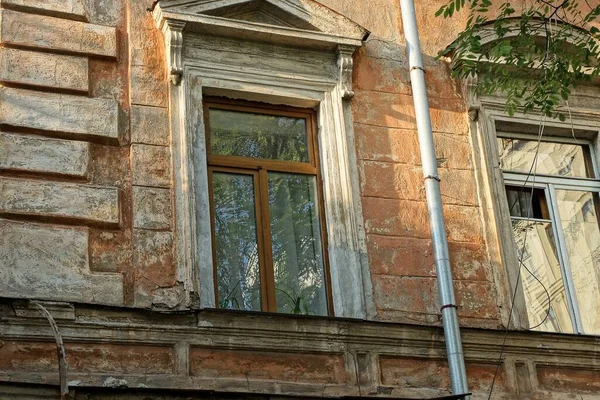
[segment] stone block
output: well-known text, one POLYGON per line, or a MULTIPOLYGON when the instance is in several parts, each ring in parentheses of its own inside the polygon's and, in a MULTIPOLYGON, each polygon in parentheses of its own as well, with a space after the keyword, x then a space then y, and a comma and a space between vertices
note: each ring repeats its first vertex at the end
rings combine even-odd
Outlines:
POLYGON ((28 14, 11 10, 1 10, 0 39, 1 43, 17 46, 46 49, 97 56, 114 58, 117 54, 116 28, 76 21, 68 20, 41 15, 28 14))
MULTIPOLYGON (((363 213, 365 221, 366 232, 380 235, 421 238, 430 238, 429 218, 425 201, 400 200, 372 197, 364 197, 363 202, 363 213)), ((448 240, 458 242, 481 243, 482 239, 481 233, 482 229, 479 211, 477 207, 447 205, 443 207, 446 220, 448 240)))
POLYGON ((371 197, 388 198, 410 200, 425 200, 424 179, 420 168, 413 165, 401 164, 373 161, 363 161, 361 170, 363 195, 371 197))
POLYGON ((166 232, 136 229, 134 233, 134 258, 135 280, 135 306, 148 307, 154 302, 154 296, 156 289, 172 287, 176 285, 176 267, 174 262, 173 245, 173 238, 171 232, 166 232))
MULTIPOLYGON (((357 90, 352 104, 354 115, 354 120, 361 123, 375 126, 391 128, 416 130, 416 123, 414 111, 413 97, 409 95, 361 90, 357 90)), ((430 113, 433 132, 439 132, 466 135, 469 130, 469 125, 467 111, 463 101, 432 98, 430 102, 430 113)))
MULTIPOLYGON (((122 276, 118 274, 91 274, 89 270, 88 243, 88 228, 62 227, 30 223, 24 223, 0 219, 0 292, 6 297, 43 299, 47 300, 114 305, 123 305, 123 291, 122 276)), ((0 190, 0 199, 5 197, 4 193, 0 190)))
MULTIPOLYGON (((416 277, 436 277, 432 244, 431 240, 414 238, 368 235, 369 262, 372 273, 388 275, 416 277)), ((485 249, 482 244, 461 243, 449 242, 450 261, 455 279, 460 280, 486 280, 486 265, 488 265, 485 249)))
MULTIPOLYGON (((147 374, 152 375, 169 374, 173 372, 175 363, 172 347, 147 345, 95 343, 79 343, 67 342, 64 347, 68 357, 69 371, 76 373, 123 374, 147 374)), ((37 372, 58 371, 58 364, 56 354, 56 346, 53 342, 19 341, 7 341, 0 351, 0 370, 5 371, 18 371, 37 372)))
POLYGON ((468 206, 478 206, 477 189, 477 183, 475 179, 474 172, 470 170, 455 169, 439 168, 439 176, 441 180, 440 186, 443 204, 450 204, 468 206))
MULTIPOLYGON (((403 387, 439 389, 449 390, 450 386, 449 373, 446 361, 435 359, 428 359, 424 358, 383 356, 379 359, 382 384, 403 387)), ((496 371, 496 365, 492 363, 467 362, 465 366, 469 377, 469 388, 475 391, 488 391, 490 383, 496 371)), ((496 381, 498 390, 506 389, 506 378, 503 367, 500 367, 496 381)))
POLYGON ((78 177, 87 177, 90 154, 89 143, 85 142, 45 138, 41 137, 7 133, 0 133, 0 169, 5 169, 28 172, 53 174, 78 177))
MULTIPOLYGON (((410 94, 411 90, 409 74, 409 69, 405 60, 397 60, 386 58, 370 57, 366 55, 366 49, 360 49, 356 54, 353 80, 355 88, 363 90, 371 90, 381 92, 404 94, 410 94)), ((403 50, 398 49, 399 53, 403 50)))
POLYGON ((291 382, 334 383, 343 383, 346 375, 343 356, 336 354, 306 354, 264 351, 253 351, 200 348, 192 348, 190 352, 190 371, 192 376, 213 377, 224 377, 246 379, 261 379, 278 380, 291 382))
MULTIPOLYGON (((377 308, 381 310, 392 310, 403 311, 418 314, 440 314, 440 308, 436 277, 415 277, 384 275, 373 275, 373 281, 374 297, 377 308)), ((494 291, 490 282, 480 281, 457 281, 454 282, 459 316, 469 318, 492 319, 498 317, 498 309, 495 303, 494 291)))
POLYGON ((133 181, 134 185, 161 187, 169 187, 171 182, 171 160, 169 147, 139 144, 132 144, 132 165, 133 181))
POLYGON ((141 143, 166 146, 170 145, 169 124, 168 110, 165 108, 145 106, 132 106, 131 111, 131 141, 134 143, 141 143))
MULTIPOLYGON (((424 178, 421 167, 412 165, 373 161, 363 161, 361 171, 363 196, 421 201, 426 199, 424 178)), ((469 206, 477 206, 476 181, 472 170, 463 170, 440 168, 439 173, 441 181, 441 193, 444 204, 451 204, 469 206)))
POLYGON ((565 368, 564 366, 542 365, 536 366, 536 373, 540 386, 545 389, 554 391, 557 390, 570 393, 600 393, 600 371, 587 369, 565 368))
MULTIPOLYGON (((399 129, 368 125, 357 122, 354 126, 357 148, 357 155, 358 159, 375 161, 392 162, 415 165, 421 165, 419 144, 416 129, 399 129)), ((472 169, 471 148, 467 136, 446 133, 434 132, 434 144, 439 168, 458 169, 472 169)))
POLYGON ((91 149, 91 161, 89 177, 91 183, 104 186, 113 186, 130 191, 131 185, 130 148, 125 146, 120 147, 107 145, 92 144, 91 149))
POLYGON ((116 139, 119 133, 118 122, 118 104, 115 100, 101 99, 94 99, 78 96, 41 92, 5 87, 0 87, 0 123, 13 126, 57 132, 63 132, 105 138, 116 139))
POLYGON ((354 130, 357 149, 357 158, 364 160, 388 162, 395 162, 414 165, 420 164, 420 158, 419 145, 416 130, 408 129, 398 129, 364 124, 355 118, 354 130))
MULTIPOLYGON (((132 243, 132 232, 128 229, 117 230, 113 229, 102 230, 98 229, 90 229, 89 245, 90 267, 91 271, 106 272, 127 272, 131 271, 132 260, 133 256, 132 243)), ((126 204, 125 198, 121 203, 126 204)))
MULTIPOLYGON (((124 2, 120 0, 85 0, 89 2, 89 22, 110 26, 119 26, 125 22, 128 18, 127 11, 127 6, 128 2, 124 2)), ((130 27, 135 27, 135 22, 130 19, 130 27)), ((146 7, 150 7, 147 3, 143 2, 146 7)))
POLYGON ((176 273, 174 265, 173 244, 173 238, 171 232, 166 232, 136 229, 134 233, 134 266, 140 277, 156 287, 167 287, 175 285, 176 277, 176 273))
POLYGON ((405 311, 417 314, 439 314, 439 301, 437 293, 436 278, 412 277, 403 277, 384 275, 372 275, 373 284, 374 300, 377 308, 383 310, 396 310, 405 311))
POLYGON ((12 83, 31 85, 56 89, 63 89, 83 91, 88 91, 88 61, 87 57, 61 55, 21 50, 9 48, 0 48, 0 81, 12 83))
POLYGON ((86 0, 0 0, 0 6, 4 8, 20 10, 27 12, 35 13, 80 20, 87 20, 87 5, 86 0))
POLYGON ((19 179, 0 178, 0 212, 6 214, 75 219, 85 222, 117 225, 119 221, 119 192, 117 188, 58 182, 47 182, 19 179))
POLYGON ((396 200, 371 197, 365 197, 363 200, 363 213, 365 221, 365 228, 367 232, 380 235, 422 238, 430 238, 429 221, 425 202, 396 200))
POLYGON ((135 228, 141 228, 159 230, 166 230, 170 229, 171 223, 171 195, 169 189, 164 189, 134 186, 133 193, 133 215, 135 228))
POLYGON ((131 98, 132 104, 153 106, 158 107, 167 107, 168 103, 168 84, 166 74, 162 71, 143 65, 132 65, 130 77, 131 81, 131 98))
POLYGON ((129 98, 127 91, 128 80, 123 78, 123 64, 113 62, 115 61, 104 59, 89 59, 89 82, 90 80, 89 96, 93 98, 103 98, 116 100, 121 104, 128 104, 129 98))
POLYGON ((498 296, 494 287, 490 282, 482 281, 456 281, 454 282, 459 317, 487 319, 497 319, 499 316, 499 310, 496 303, 498 296))

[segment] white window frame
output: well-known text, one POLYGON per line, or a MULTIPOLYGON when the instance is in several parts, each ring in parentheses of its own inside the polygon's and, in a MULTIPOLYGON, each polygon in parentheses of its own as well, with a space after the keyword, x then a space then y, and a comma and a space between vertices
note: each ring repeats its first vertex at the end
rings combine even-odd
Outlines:
MULTIPOLYGON (((506 196, 505 187, 510 184, 513 175, 504 173, 500 168, 498 148, 496 139, 501 132, 496 125, 508 123, 536 128, 542 120, 547 130, 555 128, 577 132, 593 132, 593 137, 574 137, 580 143, 588 141, 592 146, 592 158, 596 176, 600 176, 598 168, 600 147, 600 108, 583 108, 577 105, 587 98, 578 99, 578 90, 574 91, 571 101, 570 118, 565 122, 543 118, 538 114, 517 112, 512 116, 507 115, 505 111, 504 97, 500 95, 479 97, 475 93, 476 80, 467 82, 468 101, 470 121, 470 133, 474 154, 474 165, 480 200, 482 207, 482 219, 484 223, 484 233, 494 280, 498 288, 499 304, 507 305, 501 308, 502 317, 506 324, 510 324, 510 329, 530 329, 526 304, 522 288, 515 289, 519 281, 519 272, 518 259, 506 196)), ((598 186, 592 180, 582 185, 587 190, 593 190, 598 186)), ((557 136, 555 141, 569 141, 569 137, 557 136)), ((532 138, 530 134, 512 134, 515 138, 519 136, 532 138)), ((561 187, 573 187, 560 180, 561 187)), ((581 332, 579 321, 575 332, 581 332)), ((574 291, 572 287, 568 290, 574 291)))
MULTIPOLYGON (((336 27, 350 26, 348 37, 323 33, 228 19, 201 14, 190 14, 188 9, 196 7, 193 2, 183 4, 180 12, 176 3, 169 1, 155 5, 154 18, 165 37, 168 70, 171 76, 170 95, 171 144, 174 173, 177 269, 179 279, 184 283, 192 303, 201 308, 216 308, 215 294, 204 119, 202 107, 203 96, 219 96, 299 107, 310 107, 317 110, 319 147, 321 162, 334 316, 365 319, 374 318, 376 312, 373 300, 361 206, 351 110, 348 101, 351 97, 352 53, 361 45, 366 31, 348 20, 338 20, 336 27), (195 55, 194 43, 208 43, 218 36, 208 36, 207 32, 214 34, 227 33, 227 42, 238 50, 254 43, 252 39, 263 41, 273 39, 276 46, 292 48, 298 59, 314 56, 324 63, 323 73, 290 73, 290 63, 283 70, 266 70, 238 65, 232 59, 206 60, 195 55)), ((323 25, 327 24, 332 12, 324 7, 323 25)), ((313 13, 321 7, 315 3, 311 21, 319 22, 320 16, 313 13)), ((263 57, 278 57, 276 52, 263 57)), ((198 9, 205 7, 199 0, 198 9)))
MULTIPOLYGON (((594 178, 572 177, 562 177, 539 174, 533 175, 522 173, 503 171, 504 182, 505 186, 511 186, 542 189, 549 203, 548 209, 550 216, 550 220, 546 220, 534 218, 522 218, 531 221, 549 222, 552 224, 559 263, 567 297, 567 304, 572 323, 573 332, 579 334, 585 333, 581 319, 581 315, 572 276, 572 271, 568 255, 562 222, 558 215, 558 205, 556 193, 556 189, 600 193, 600 182, 596 157, 591 157, 594 178)), ((592 141, 587 139, 579 139, 572 137, 543 136, 540 142, 571 144, 588 147, 590 155, 595 154, 592 141)), ((496 138, 519 139, 538 142, 539 138, 535 135, 502 132, 498 130, 496 138)), ((511 215, 510 219, 521 219, 511 215)))

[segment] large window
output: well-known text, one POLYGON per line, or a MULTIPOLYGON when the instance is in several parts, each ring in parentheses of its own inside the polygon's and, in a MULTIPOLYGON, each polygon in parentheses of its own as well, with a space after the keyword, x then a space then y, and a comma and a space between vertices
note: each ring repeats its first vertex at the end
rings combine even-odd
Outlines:
POLYGON ((600 232, 599 225, 600 203, 599 199, 600 181, 591 142, 582 139, 555 137, 544 137, 540 140, 534 136, 498 132, 497 136, 500 164, 506 186, 506 195, 519 262, 520 280, 524 293, 530 327, 539 330, 572 333, 600 334, 600 232))
POLYGON ((328 315, 331 311, 331 301, 323 224, 324 222, 315 117, 313 109, 282 108, 234 103, 213 99, 205 102, 204 108, 212 222, 216 301, 219 308, 317 315, 328 315))

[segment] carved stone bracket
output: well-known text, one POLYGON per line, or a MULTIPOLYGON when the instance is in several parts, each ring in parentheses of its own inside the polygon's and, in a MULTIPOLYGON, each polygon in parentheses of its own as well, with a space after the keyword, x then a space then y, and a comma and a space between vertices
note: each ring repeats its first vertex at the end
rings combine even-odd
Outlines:
POLYGON ((342 98, 346 100, 351 99, 354 95, 352 88, 352 83, 353 61, 352 56, 354 52, 355 48, 351 46, 338 45, 337 50, 337 63, 339 70, 339 81, 342 92, 342 98))
POLYGON ((181 78, 183 73, 182 50, 183 46, 183 30, 185 26, 185 22, 180 21, 166 20, 162 28, 165 39, 166 48, 167 64, 171 82, 175 85, 177 85, 181 82, 181 78))

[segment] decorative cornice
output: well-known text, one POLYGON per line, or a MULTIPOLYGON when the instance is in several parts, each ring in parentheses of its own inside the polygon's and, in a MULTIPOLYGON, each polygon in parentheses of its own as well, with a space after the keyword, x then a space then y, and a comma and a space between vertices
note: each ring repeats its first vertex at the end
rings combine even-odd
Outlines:
POLYGON ((352 56, 356 47, 340 45, 337 48, 337 63, 339 70, 339 82, 342 92, 342 98, 346 100, 351 99, 354 95, 352 88, 353 59, 352 56))

